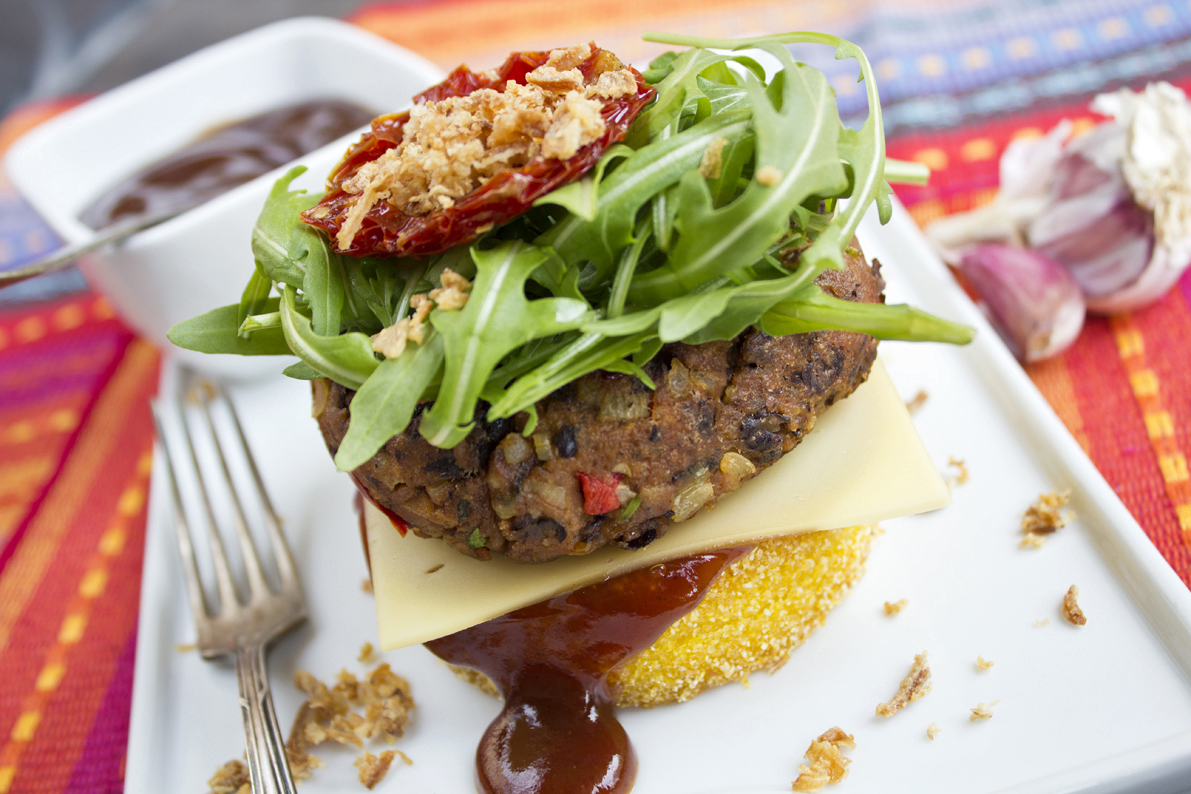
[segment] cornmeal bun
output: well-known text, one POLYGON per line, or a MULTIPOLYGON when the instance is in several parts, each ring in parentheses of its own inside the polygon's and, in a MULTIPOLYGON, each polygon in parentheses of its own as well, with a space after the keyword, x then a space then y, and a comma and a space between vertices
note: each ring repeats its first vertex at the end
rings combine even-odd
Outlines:
MULTIPOLYGON (((793 651, 820 625, 862 574, 873 537, 881 531, 875 526, 860 526, 836 530, 815 532, 762 541, 751 553, 728 566, 695 609, 669 627, 656 642, 608 679, 620 688, 616 705, 647 707, 686 701, 708 688, 745 679, 756 671, 774 671, 782 666, 793 651)), ((459 676, 496 696, 496 688, 484 675, 468 668, 452 667, 459 676)))

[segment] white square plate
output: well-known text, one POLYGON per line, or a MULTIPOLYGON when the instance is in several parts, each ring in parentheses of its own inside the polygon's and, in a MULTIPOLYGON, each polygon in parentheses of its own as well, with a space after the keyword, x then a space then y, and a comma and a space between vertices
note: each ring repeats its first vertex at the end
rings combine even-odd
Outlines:
MULTIPOLYGON (((953 456, 967 460, 972 478, 954 490, 955 505, 932 514, 892 521, 874 545, 866 576, 781 671, 703 694, 685 705, 620 713, 640 757, 638 794, 747 794, 788 791, 809 741, 836 724, 857 737, 850 777, 832 792, 1171 792, 1187 790, 1191 769, 1191 592, 1179 581, 928 247, 900 204, 887 228, 867 219, 860 236, 868 254, 883 261, 891 302, 907 302, 978 328, 977 340, 968 347, 882 343, 882 357, 905 398, 924 388, 930 397, 914 420, 940 469, 953 456), (1077 520, 1037 551, 1020 548, 1020 515, 1038 494, 1070 487, 1077 520), (874 706, 892 697, 917 652, 929 651, 933 691, 890 719, 875 717, 874 706), (1060 601, 1070 584, 1078 584, 1089 623, 1077 629, 1060 618, 1060 601), (991 720, 969 722, 969 708, 999 700, 991 720), (882 603, 905 598, 910 604, 896 617, 885 616, 882 603), (983 673, 974 667, 978 654, 996 665, 983 673), (933 742, 925 734, 930 722, 943 730, 933 742)), ((299 668, 328 680, 342 667, 361 672, 355 658, 363 641, 377 642, 372 599, 360 589, 365 573, 348 477, 335 473, 310 415, 306 385, 276 380, 233 392, 303 573, 312 619, 271 653, 273 687, 280 718, 287 728, 302 699, 289 681, 299 668)), ((195 637, 184 600, 168 501, 157 469, 148 527, 126 792, 198 791, 218 766, 243 752, 233 670, 174 649, 195 637)), ((417 646, 385 655, 396 672, 409 678, 418 706, 410 732, 396 745, 413 759, 413 767, 397 764, 376 791, 463 794, 474 791, 474 747, 499 704, 456 678, 426 650, 417 646)), ((358 790, 350 751, 331 746, 320 754, 330 765, 302 787, 306 794, 358 790)), ((162 393, 173 387, 170 369, 162 393)))

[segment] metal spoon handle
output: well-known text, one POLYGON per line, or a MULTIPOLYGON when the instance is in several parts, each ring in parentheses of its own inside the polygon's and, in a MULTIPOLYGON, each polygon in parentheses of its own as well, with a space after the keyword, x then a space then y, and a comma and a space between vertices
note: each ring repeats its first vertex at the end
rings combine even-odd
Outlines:
POLYGON ((0 288, 16 283, 40 274, 65 268, 74 262, 79 256, 119 241, 131 235, 175 217, 178 213, 174 211, 141 217, 110 227, 99 232, 91 239, 81 243, 61 247, 49 254, 21 267, 0 273, 0 288))

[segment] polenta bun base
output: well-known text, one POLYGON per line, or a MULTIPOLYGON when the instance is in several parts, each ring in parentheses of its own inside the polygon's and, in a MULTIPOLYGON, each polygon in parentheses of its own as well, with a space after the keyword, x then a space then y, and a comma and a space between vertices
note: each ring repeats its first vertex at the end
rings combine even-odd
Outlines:
MULTIPOLYGON (((791 651, 803 642, 862 575, 873 536, 881 531, 874 524, 763 540, 752 552, 726 568, 697 608, 675 623, 650 647, 608 678, 620 691, 616 706, 648 707, 685 701, 711 687, 742 680, 757 670, 774 671, 783 666, 791 651)), ((470 669, 452 666, 457 675, 495 696, 498 690, 485 675, 470 669)))

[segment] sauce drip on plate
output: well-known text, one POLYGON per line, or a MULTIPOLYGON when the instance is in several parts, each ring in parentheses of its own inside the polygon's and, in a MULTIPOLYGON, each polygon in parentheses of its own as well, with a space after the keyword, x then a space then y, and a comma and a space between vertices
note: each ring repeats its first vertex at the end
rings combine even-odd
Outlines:
POLYGON ((608 681, 608 674, 650 645, 674 622, 695 608, 723 568, 749 551, 749 547, 736 547, 669 561, 549 599, 426 644, 429 649, 449 663, 478 669, 495 682, 504 695, 504 709, 488 728, 477 750, 478 784, 486 794, 627 794, 635 779, 637 760, 626 733, 612 711, 616 694, 608 681))
POLYGON ((368 123, 374 113, 355 104, 333 99, 319 99, 283 107, 214 129, 180 150, 128 177, 103 195, 79 216, 83 222, 95 229, 101 229, 134 217, 172 211, 179 212, 190 209, 314 150, 368 123))

